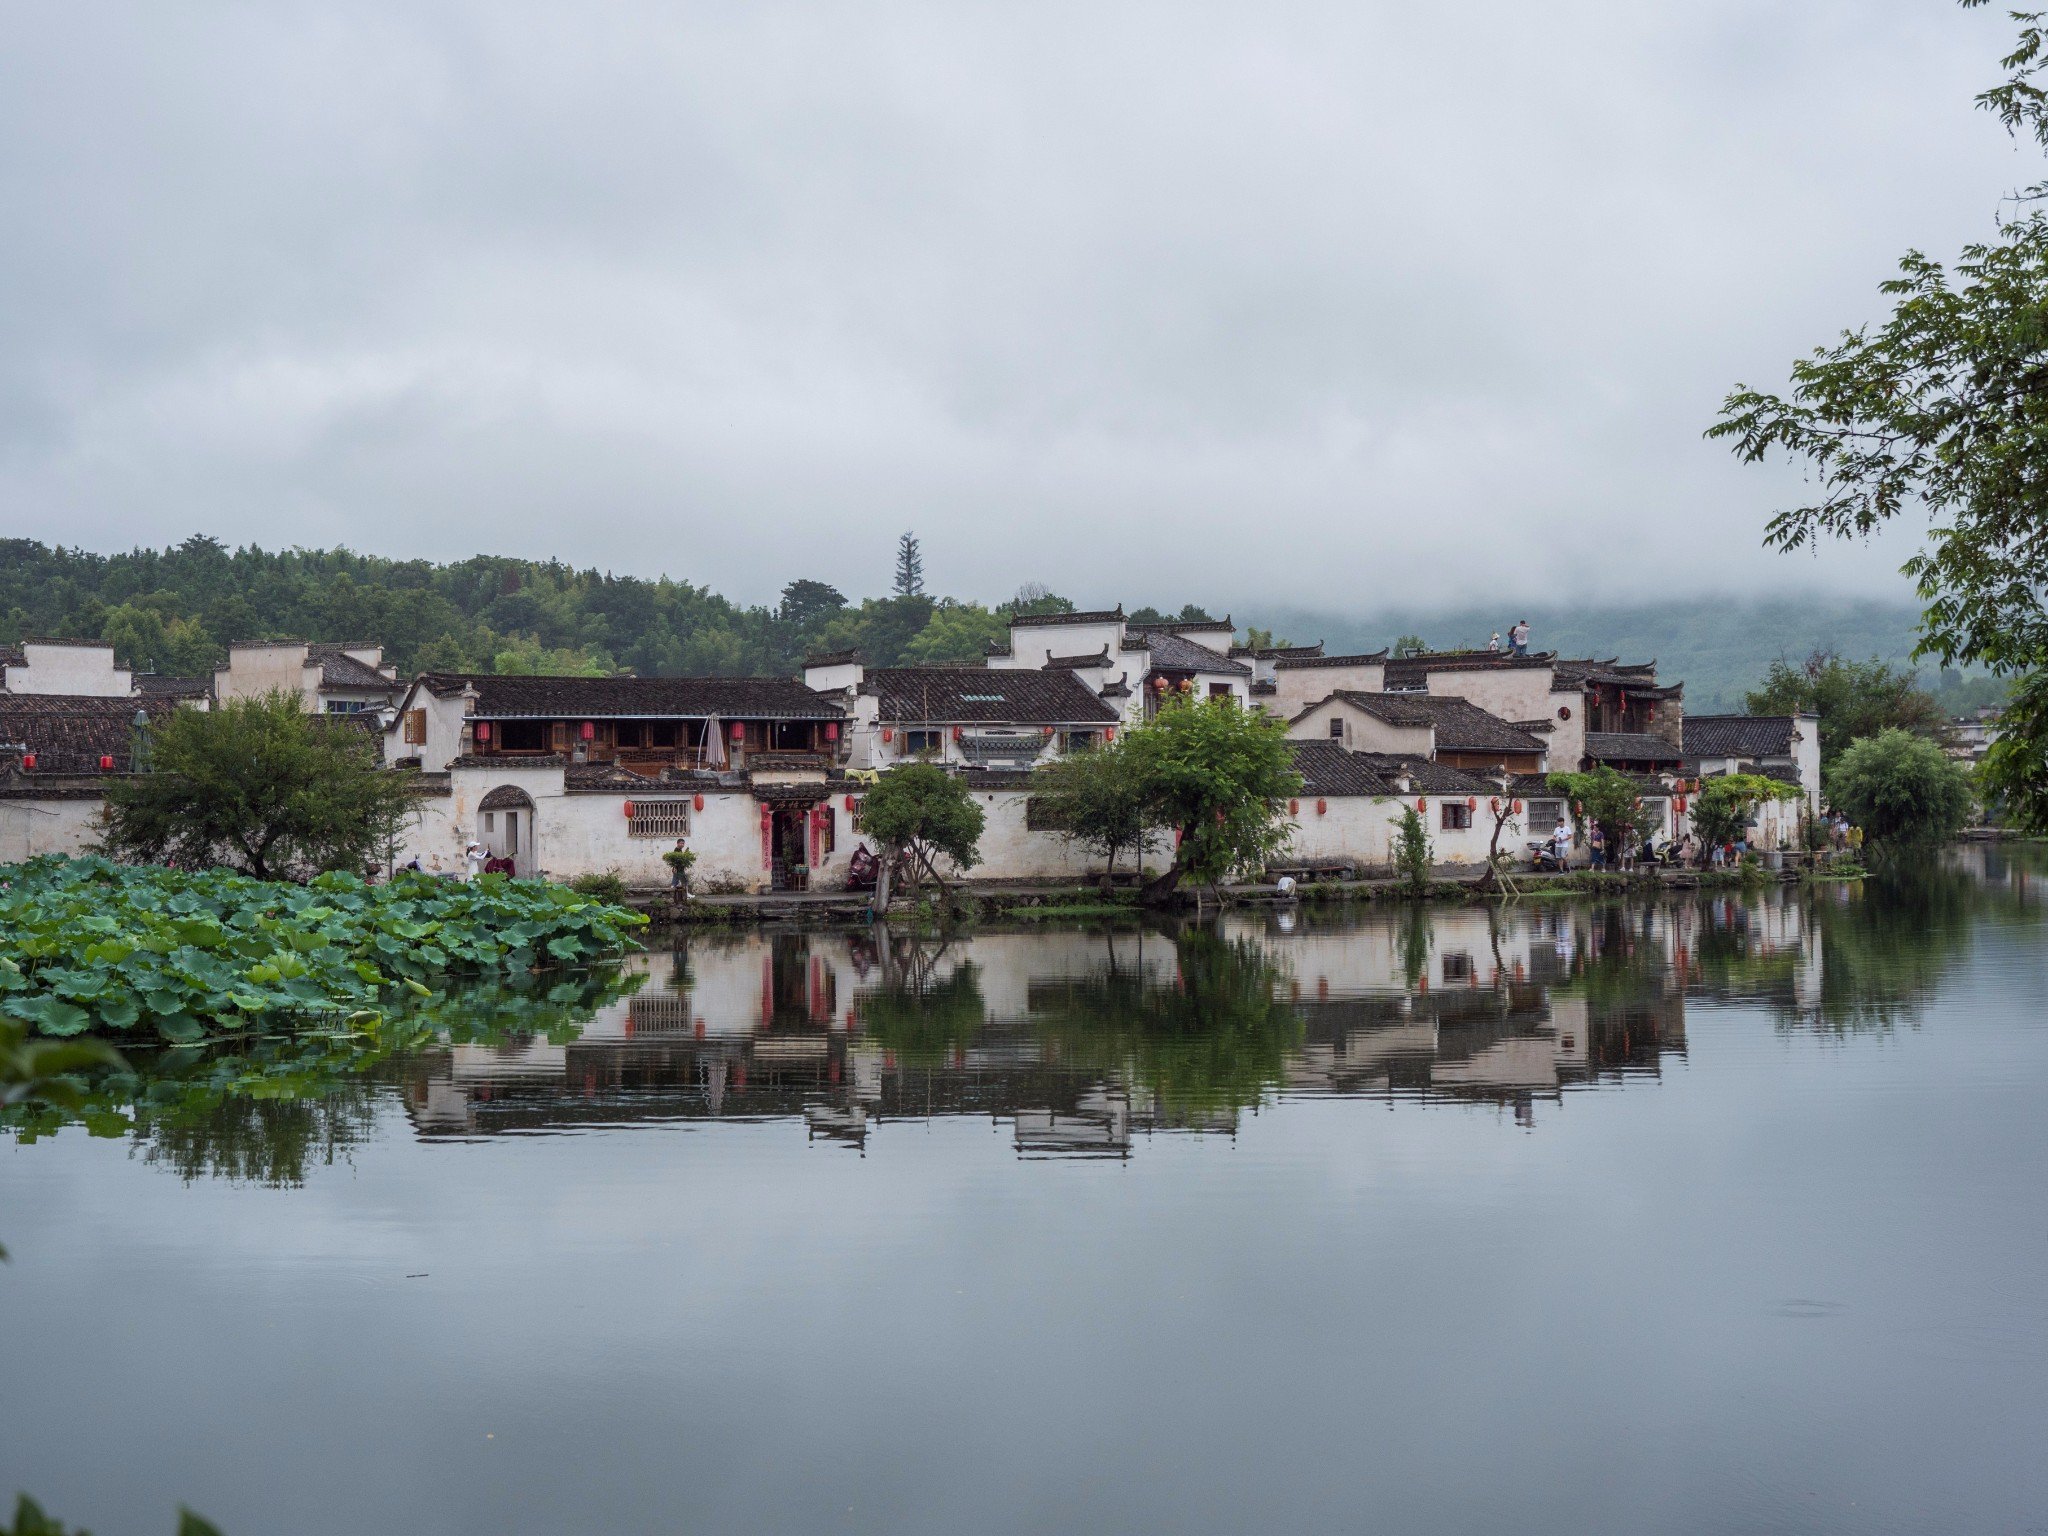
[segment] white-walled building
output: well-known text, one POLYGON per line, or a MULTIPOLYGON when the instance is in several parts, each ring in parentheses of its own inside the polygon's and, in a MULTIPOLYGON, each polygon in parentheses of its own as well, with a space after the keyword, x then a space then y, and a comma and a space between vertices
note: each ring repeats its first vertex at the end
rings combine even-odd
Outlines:
POLYGON ((1683 772, 1690 777, 1706 778, 1737 773, 1757 773, 1798 785, 1804 792, 1810 814, 1818 814, 1821 804, 1819 717, 1811 712, 1787 716, 1704 715, 1688 717, 1684 723, 1683 772))
POLYGON ((8 694, 109 698, 128 698, 136 693, 135 676, 131 669, 117 665, 112 644, 98 640, 29 638, 12 647, 0 648, 0 686, 8 694))
POLYGON ((809 660, 804 677, 810 690, 837 703, 847 714, 848 748, 842 760, 854 770, 884 769, 901 762, 924 760, 967 769, 1023 770, 1076 750, 1085 750, 1112 740, 1125 717, 1117 703, 1100 697, 1074 671, 1057 667, 1033 671, 962 666, 867 669, 856 655, 842 654, 809 660))
POLYGON ((405 689, 394 669, 384 666, 381 645, 369 643, 314 643, 292 640, 232 644, 227 664, 215 671, 213 690, 216 699, 251 698, 278 691, 298 696, 306 713, 356 713, 389 709, 405 689))
POLYGON ((1231 654, 1234 626, 1230 620, 1148 625, 1132 624, 1119 608, 1114 610, 1021 616, 1012 619, 1009 645, 993 650, 985 660, 989 670, 1069 672, 1098 698, 1115 706, 1124 724, 1138 724, 1156 712, 1158 699, 1165 692, 1190 693, 1202 698, 1227 697, 1249 705, 1254 677, 1253 666, 1231 654))

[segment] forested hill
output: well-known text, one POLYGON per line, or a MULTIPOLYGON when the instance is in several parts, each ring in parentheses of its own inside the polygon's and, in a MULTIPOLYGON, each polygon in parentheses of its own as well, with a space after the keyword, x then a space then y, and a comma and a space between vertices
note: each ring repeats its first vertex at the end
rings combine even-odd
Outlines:
MULTIPOLYGON (((109 638, 129 663, 168 674, 202 674, 230 641, 269 637, 381 641, 402 674, 424 669, 682 674, 794 672, 806 650, 860 646, 875 664, 974 658, 1004 633, 1009 603, 995 607, 922 595, 851 602, 820 576, 793 579, 776 607, 739 605, 688 581, 619 577, 566 565, 481 556, 452 564, 391 560, 336 550, 266 552, 196 537, 175 548, 103 556, 18 540, 0 541, 0 643, 28 635, 109 638)), ((1821 646, 1855 658, 1903 659, 1912 651, 1915 611, 1903 605, 1805 597, 1753 601, 1695 598, 1626 606, 1561 604, 1488 612, 1476 608, 1338 615, 1286 609, 1240 609, 1234 617, 1300 643, 1322 639, 1334 650, 1377 649, 1411 633, 1436 646, 1484 644, 1490 632, 1527 616, 1539 649, 1657 661, 1666 678, 1685 680, 1690 709, 1739 707, 1740 696, 1780 654, 1797 660, 1821 646)), ((1027 607, 1067 606, 1057 597, 1035 593, 1027 607)))

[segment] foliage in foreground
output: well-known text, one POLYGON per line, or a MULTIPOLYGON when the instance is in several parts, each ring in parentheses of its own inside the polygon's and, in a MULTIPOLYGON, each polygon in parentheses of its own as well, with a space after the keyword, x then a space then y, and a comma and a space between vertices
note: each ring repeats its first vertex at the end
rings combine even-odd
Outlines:
MULTIPOLYGON (((0 1527, 0 1536, 91 1536, 90 1532, 83 1529, 66 1527, 61 1521, 49 1517, 34 1500, 24 1494, 19 1497, 12 1525, 0 1527)), ((175 1536, 221 1536, 216 1527, 188 1509, 181 1509, 175 1536)))
POLYGON ((863 797, 857 817, 857 829, 877 840, 886 851, 906 850, 918 866, 944 887, 937 861, 941 856, 963 871, 979 861, 979 839, 985 826, 985 814, 960 779, 933 763, 917 762, 898 766, 882 774, 863 797))
POLYGON ((258 881, 219 870, 197 873, 49 857, 0 872, 0 1012, 49 1037, 104 1031, 148 1033, 174 1044, 322 1015, 376 1013, 400 985, 421 997, 453 977, 587 963, 624 952, 645 919, 556 886, 489 875, 464 884, 411 873, 376 888, 342 874, 322 875, 306 887, 258 881))
POLYGON ((1941 841, 1953 836, 1967 822, 1973 803, 1968 772, 1932 743, 1901 730, 1889 730, 1850 746, 1826 782, 1829 799, 1877 843, 1890 845, 1941 841))
MULTIPOLYGON (((2048 394, 2040 384, 2048 278, 2048 183, 2019 195, 2022 213, 2000 222, 1992 239, 1966 246, 1952 269, 1911 250, 1881 290, 1896 301, 1891 317, 1874 329, 1861 329, 1793 364, 1790 389, 1782 396, 1742 386, 1729 395, 1709 437, 1730 440, 1741 459, 1754 463, 1779 453, 1807 467, 1819 497, 1773 516, 1766 542, 1789 551, 1834 538, 1865 538, 1901 514, 1932 514, 1929 544, 1905 564, 1925 605, 1921 651, 1947 662, 1980 662, 2039 698, 2048 661, 2048 613, 2039 584, 2048 564, 2048 479, 2039 472, 2048 436, 2048 394)), ((2006 799, 2011 818, 2030 829, 2048 829, 2048 708, 2011 713, 2004 724, 2012 746, 1985 761, 1986 786, 2006 799)), ((2008 80, 1978 97, 1978 104, 2048 149, 2048 96, 2038 79, 2048 60, 2048 36, 2039 14, 2014 13, 2023 26, 2017 46, 2003 61, 2008 80)))
POLYGON ((275 692, 265 697, 223 700, 212 710, 176 709, 152 727, 151 772, 107 781, 104 850, 120 858, 192 868, 226 867, 261 879, 304 878, 334 870, 357 873, 378 866, 416 809, 406 776, 380 769, 373 738, 358 720, 304 714, 297 697, 275 692))

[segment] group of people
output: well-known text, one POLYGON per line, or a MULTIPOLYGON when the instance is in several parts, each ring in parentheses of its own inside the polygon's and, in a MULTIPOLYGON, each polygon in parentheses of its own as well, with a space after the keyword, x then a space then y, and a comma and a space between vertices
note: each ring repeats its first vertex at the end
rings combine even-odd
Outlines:
MULTIPOLYGON (((1516 656, 1526 655, 1530 636, 1530 626, 1525 617, 1509 628, 1507 642, 1509 653, 1516 656)), ((1502 634, 1496 630, 1491 636, 1488 646, 1490 652, 1498 654, 1503 651, 1502 634)))

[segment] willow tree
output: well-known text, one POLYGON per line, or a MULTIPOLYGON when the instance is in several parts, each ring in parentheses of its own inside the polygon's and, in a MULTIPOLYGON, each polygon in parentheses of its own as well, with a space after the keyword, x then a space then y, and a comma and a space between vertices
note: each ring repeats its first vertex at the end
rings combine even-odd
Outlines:
MULTIPOLYGON (((1874 329, 1858 329, 1793 364, 1790 387, 1783 395, 1738 386, 1707 436, 1730 441, 1748 463, 1779 454, 1806 466, 1816 497, 1772 516, 1765 543, 1788 552, 1838 538, 1865 538, 1907 511, 1932 516, 1928 545, 1905 564, 1925 605, 1919 655, 1987 666, 2014 684, 2000 739, 1987 754, 1983 776, 2017 823, 2048 831, 2048 457, 2048 181, 2020 191, 1990 239, 1966 246, 1951 268, 1911 250, 1881 290, 1895 301, 1891 317, 1874 329)), ((2003 62, 2008 79, 1976 99, 2014 134, 2048 148, 2048 32, 2041 13, 2015 13, 2020 40, 2003 62)))

